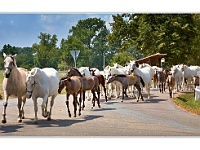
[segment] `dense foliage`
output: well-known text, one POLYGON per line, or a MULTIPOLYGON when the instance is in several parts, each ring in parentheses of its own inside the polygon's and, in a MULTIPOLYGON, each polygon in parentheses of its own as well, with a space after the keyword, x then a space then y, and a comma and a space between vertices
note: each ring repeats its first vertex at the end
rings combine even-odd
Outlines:
POLYGON ((196 64, 194 60, 199 59, 199 27, 199 15, 187 14, 120 14, 122 15, 113 16, 114 21, 111 25, 113 28, 112 32, 107 37, 110 45, 117 41, 120 46, 119 50, 123 51, 132 46, 136 46, 136 51, 146 56, 151 55, 157 53, 162 53, 167 54, 166 59, 166 63, 169 65, 181 63, 196 64))
MULTIPOLYGON (((51 35, 48 33, 41 33, 38 37, 41 41, 38 43, 33 43, 32 47, 26 47, 22 48, 9 45, 4 45, 0 52, 0 61, 3 62, 3 58, 2 53, 11 54, 17 54, 17 65, 29 69, 35 66, 43 68, 44 67, 52 67, 64 70, 71 66, 74 66, 74 62, 70 52, 72 50, 81 50, 77 60, 77 67, 85 66, 96 67, 102 70, 104 66, 115 63, 123 65, 131 59, 137 59, 157 53, 163 53, 167 54, 166 59, 166 65, 168 65, 184 63, 188 65, 200 65, 200 33, 199 35, 200 27, 200 14, 118 14, 113 16, 114 22, 110 24, 111 26, 111 30, 107 29, 105 21, 99 18, 90 18, 83 20, 79 20, 76 26, 74 26, 68 31, 62 31, 65 32, 69 32, 69 36, 62 39, 58 48, 58 40, 56 35, 51 35)), ((0 64, 0 69, 3 69, 3 63, 0 64)))

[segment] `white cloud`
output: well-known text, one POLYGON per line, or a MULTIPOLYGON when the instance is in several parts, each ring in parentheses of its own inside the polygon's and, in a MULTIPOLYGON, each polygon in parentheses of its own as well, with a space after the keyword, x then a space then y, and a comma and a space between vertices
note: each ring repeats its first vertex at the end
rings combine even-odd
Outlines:
POLYGON ((48 25, 43 25, 43 27, 45 31, 45 32, 49 33, 50 31, 50 33, 54 31, 55 27, 54 29, 54 26, 48 25))
POLYGON ((15 21, 14 20, 10 20, 10 23, 11 25, 14 24, 15 21))
POLYGON ((41 17, 41 22, 46 23, 52 23, 56 21, 58 21, 62 19, 62 16, 60 15, 43 15, 39 16, 41 17))

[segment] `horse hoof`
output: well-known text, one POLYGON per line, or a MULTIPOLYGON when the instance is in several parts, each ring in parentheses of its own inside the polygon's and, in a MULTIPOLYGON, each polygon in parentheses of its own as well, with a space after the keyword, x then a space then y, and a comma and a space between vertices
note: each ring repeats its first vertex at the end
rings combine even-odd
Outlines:
POLYGON ((50 121, 51 119, 51 117, 48 117, 47 120, 50 121))
POLYGON ((79 116, 81 116, 81 113, 79 113, 79 116))
POLYGON ((5 120, 1 120, 3 121, 1 122, 5 124, 7 121, 5 120))
POLYGON ((120 101, 123 102, 123 100, 120 101))
POLYGON ((70 119, 71 118, 71 114, 69 114, 70 119))
POLYGON ((100 104, 98 107, 101 108, 100 104))
POLYGON ((25 117, 22 117, 22 119, 25 119, 25 117))
POLYGON ((22 122, 22 119, 20 119, 19 118, 18 123, 22 122))
POLYGON ((93 109, 93 106, 90 108, 93 109))
POLYGON ((139 102, 139 100, 136 101, 139 102))

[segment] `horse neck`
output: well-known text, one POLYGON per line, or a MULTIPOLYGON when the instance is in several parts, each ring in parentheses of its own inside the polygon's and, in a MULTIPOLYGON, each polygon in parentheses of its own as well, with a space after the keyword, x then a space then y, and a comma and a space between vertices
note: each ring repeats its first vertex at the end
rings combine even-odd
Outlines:
POLYGON ((20 77, 20 73, 16 66, 15 65, 12 69, 12 70, 8 79, 8 81, 12 81, 13 82, 20 79, 19 75, 20 77))
POLYGON ((134 72, 134 74, 141 76, 142 75, 142 71, 138 68, 135 68, 133 72, 134 72))
POLYGON ((190 67, 186 66, 185 65, 184 72, 184 77, 186 78, 191 77, 194 73, 194 69, 193 71, 190 67))
POLYGON ((72 87, 71 82, 70 83, 67 79, 66 81, 65 79, 64 84, 66 88, 71 88, 72 87))

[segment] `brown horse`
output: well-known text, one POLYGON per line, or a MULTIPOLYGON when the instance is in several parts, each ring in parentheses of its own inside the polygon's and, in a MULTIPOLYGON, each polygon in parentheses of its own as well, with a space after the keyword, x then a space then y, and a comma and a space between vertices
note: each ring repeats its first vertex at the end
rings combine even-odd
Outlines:
POLYGON ((157 71, 158 87, 159 86, 160 93, 163 93, 163 90, 165 93, 165 85, 166 81, 165 74, 164 75, 163 71, 157 71))
POLYGON ((170 98, 173 98, 173 92, 175 84, 175 78, 172 74, 168 74, 168 76, 166 80, 166 83, 168 86, 170 98))
POLYGON ((67 73, 67 77, 78 76, 80 76, 81 77, 83 82, 82 81, 83 85, 82 87, 83 93, 83 108, 81 109, 84 109, 85 105, 85 91, 90 90, 91 90, 91 91, 93 95, 92 103, 93 103, 92 109, 95 105, 95 100, 97 100, 97 103, 100 109, 100 100, 99 102, 100 96, 99 81, 97 77, 94 76, 88 77, 83 76, 76 68, 70 68, 67 73), (97 92, 98 97, 96 97, 96 93, 94 92, 97 92))
POLYGON ((69 107, 69 96, 72 95, 73 95, 73 99, 74 113, 74 117, 76 117, 77 105, 78 101, 77 103, 77 98, 78 94, 80 94, 79 103, 79 117, 81 114, 81 102, 82 88, 83 84, 82 82, 82 78, 78 76, 73 76, 70 78, 66 78, 64 77, 60 79, 58 93, 59 93, 59 95, 65 86, 66 94, 66 103, 68 111, 69 117, 71 117, 71 115, 69 107))
POLYGON ((96 75, 95 74, 95 70, 90 70, 92 76, 96 76, 98 79, 99 80, 99 84, 103 87, 105 96, 106 103, 107 101, 107 95, 106 92, 107 94, 105 84, 105 80, 104 76, 100 74, 96 75))
POLYGON ((17 68, 17 66, 15 58, 16 55, 7 55, 4 53, 3 52, 4 60, 5 76, 3 80, 3 84, 4 98, 5 100, 3 104, 4 105, 3 110, 3 114, 2 123, 6 123, 6 109, 8 104, 8 100, 9 96, 13 95, 18 97, 18 107, 19 113, 18 118, 18 122, 22 122, 22 120, 24 117, 24 110, 23 108, 25 104, 26 100, 26 78, 26 69, 22 68, 17 68))
MULTIPOLYGON (((140 84, 141 82, 144 88, 144 85, 145 87, 144 82, 141 77, 140 77, 137 75, 115 75, 117 74, 113 75, 108 78, 108 82, 106 83, 110 83, 116 80, 117 81, 119 81, 122 85, 122 98, 121 102, 123 102, 124 98, 125 93, 126 95, 126 91, 128 87, 129 86, 130 86, 134 85, 137 89, 139 93, 137 102, 138 102, 141 95, 142 102, 144 100, 141 92, 141 90, 140 84)), ((133 93, 134 95, 134 90, 133 93)))

